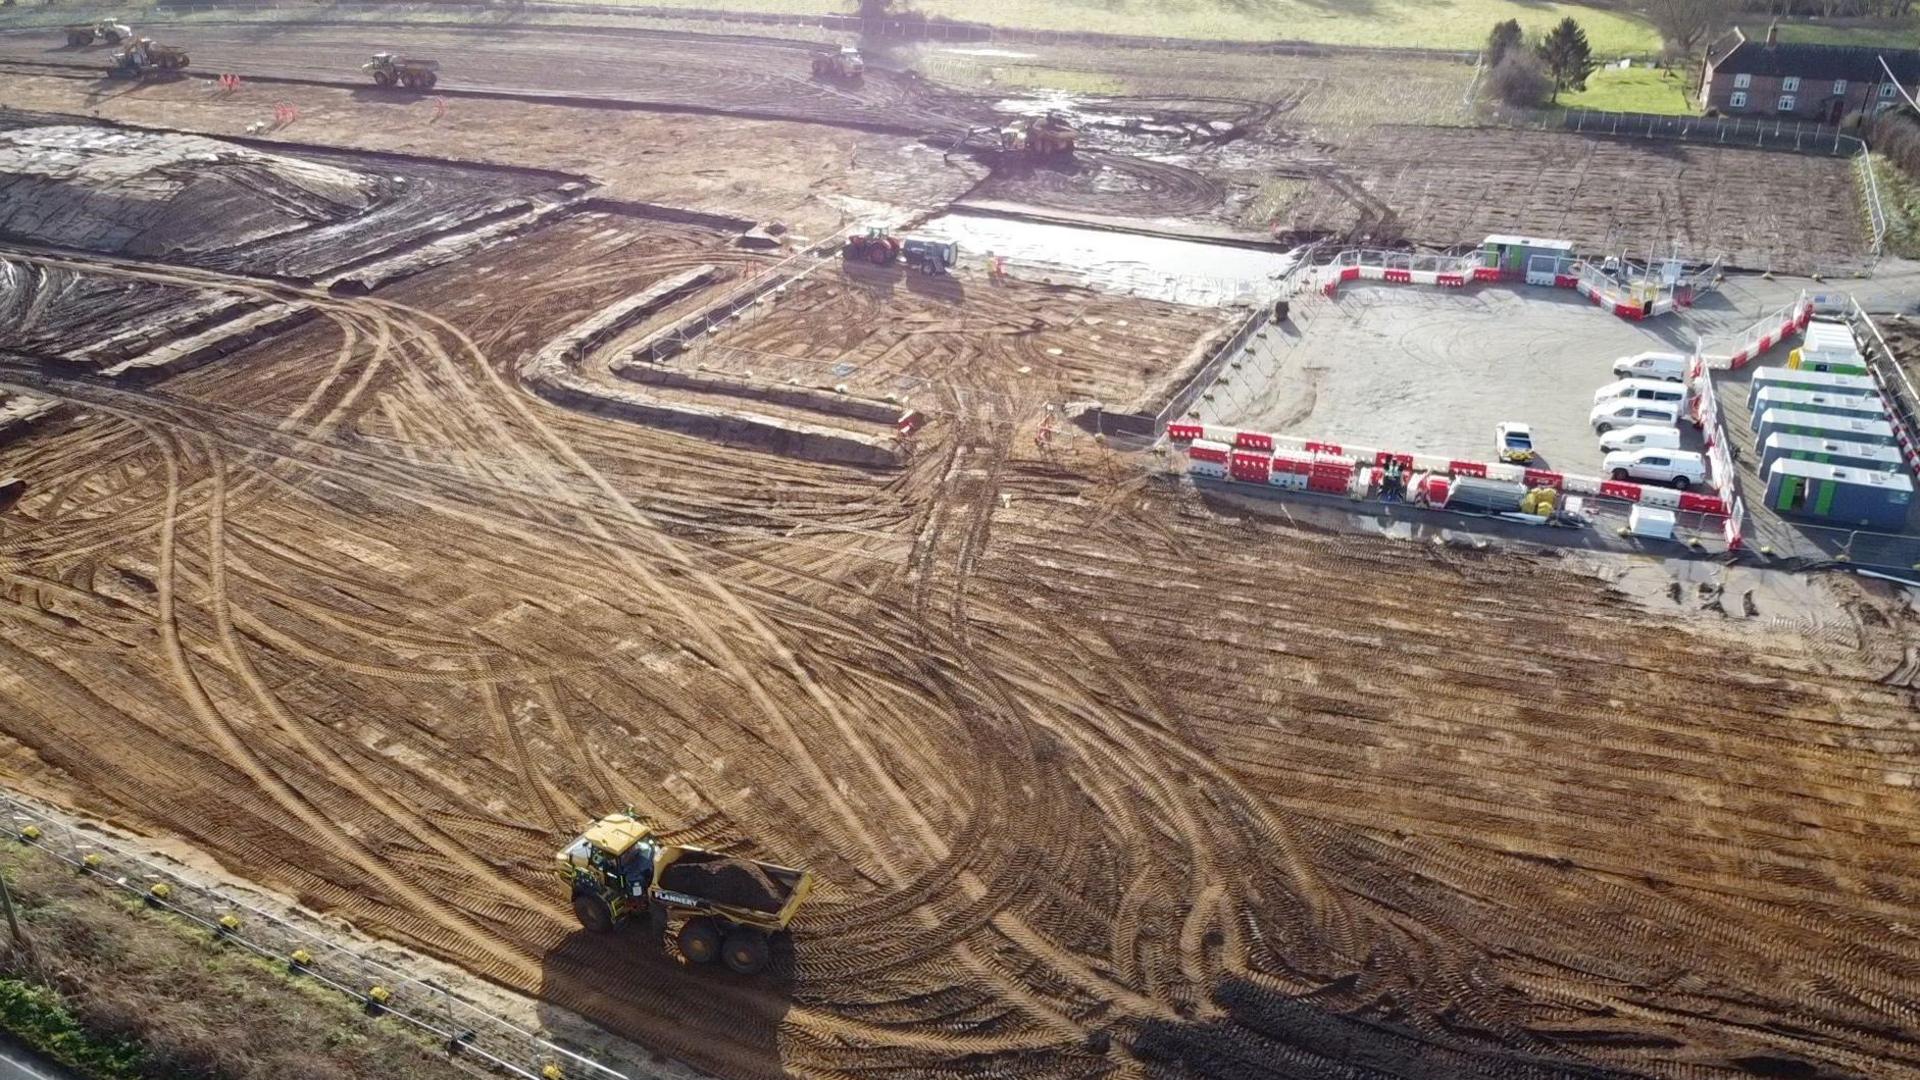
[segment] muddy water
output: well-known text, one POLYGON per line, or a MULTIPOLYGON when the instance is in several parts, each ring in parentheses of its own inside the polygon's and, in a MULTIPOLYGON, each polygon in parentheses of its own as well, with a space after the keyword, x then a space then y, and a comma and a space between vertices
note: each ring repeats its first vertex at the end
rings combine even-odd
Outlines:
POLYGON ((1005 257, 1009 276, 1082 284, 1098 289, 1178 303, 1205 306, 1260 303, 1278 293, 1278 281, 1298 258, 1296 254, 1050 223, 1040 223, 954 212, 934 219, 913 231, 960 244, 962 261, 979 268, 991 256, 1005 257))

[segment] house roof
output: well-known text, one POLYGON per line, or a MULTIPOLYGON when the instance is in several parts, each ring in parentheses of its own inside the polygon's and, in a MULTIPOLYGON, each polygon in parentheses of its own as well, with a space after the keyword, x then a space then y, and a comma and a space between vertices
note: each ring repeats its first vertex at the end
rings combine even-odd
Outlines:
POLYGON ((1746 74, 1767 77, 1795 76, 1813 80, 1844 79, 1860 82, 1877 82, 1886 79, 1881 64, 1882 58, 1903 85, 1920 84, 1920 50, 1794 43, 1769 44, 1736 34, 1736 43, 1714 62, 1715 73, 1746 74))

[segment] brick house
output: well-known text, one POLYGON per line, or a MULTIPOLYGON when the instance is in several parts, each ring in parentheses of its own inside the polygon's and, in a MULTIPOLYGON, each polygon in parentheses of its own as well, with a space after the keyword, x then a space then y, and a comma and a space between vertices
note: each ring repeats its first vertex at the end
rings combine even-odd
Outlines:
POLYGON ((1920 95, 1920 50, 1786 43, 1777 42, 1777 29, 1770 27, 1764 41, 1749 40, 1738 28, 1709 48, 1703 67, 1699 98, 1705 111, 1722 115, 1784 117, 1831 124, 1850 112, 1870 112, 1900 104, 1903 99, 1882 65, 1882 59, 1908 93, 1920 95))

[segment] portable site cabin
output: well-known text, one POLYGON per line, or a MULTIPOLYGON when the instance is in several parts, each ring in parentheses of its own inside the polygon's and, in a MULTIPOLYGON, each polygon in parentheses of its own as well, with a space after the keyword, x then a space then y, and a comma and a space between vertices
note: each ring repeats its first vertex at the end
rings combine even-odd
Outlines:
POLYGON ((1571 241, 1495 234, 1484 239, 1482 253, 1482 266, 1499 270, 1505 275, 1524 277, 1531 271, 1536 274, 1570 273, 1573 260, 1573 245, 1571 241), (1535 257, 1543 257, 1539 266, 1534 263, 1535 257))
POLYGON ((1787 366, 1791 369, 1854 376, 1867 376, 1869 372, 1865 358, 1859 351, 1850 349, 1816 350, 1804 346, 1793 350, 1789 353, 1787 366))
POLYGON ((1766 505, 1781 513, 1824 519, 1838 525, 1897 532, 1904 530, 1913 496, 1913 482, 1904 474, 1857 470, 1824 463, 1786 458, 1776 461, 1767 473, 1766 505))
POLYGON ((1878 395, 1833 394, 1777 387, 1763 389, 1754 397, 1753 412, 1762 415, 1774 409, 1865 419, 1885 419, 1887 414, 1885 403, 1878 395))
POLYGON ((1761 390, 1774 387, 1815 392, 1861 395, 1879 393, 1879 388, 1870 376, 1828 373, 1811 370, 1776 367, 1766 367, 1754 370, 1749 386, 1748 407, 1750 412, 1757 411, 1755 405, 1757 397, 1761 390))
POLYGON ((1901 452, 1895 447, 1789 434, 1769 435, 1760 445, 1761 453, 1759 472, 1764 476, 1775 461, 1783 458, 1812 461, 1865 471, 1894 472, 1904 471, 1905 465, 1901 452))
POLYGON ((1847 323, 1821 319, 1814 319, 1809 321, 1804 331, 1804 344, 1818 351, 1827 351, 1835 349, 1857 349, 1857 343, 1852 327, 1847 323))
POLYGON ((1759 414, 1754 426, 1756 441, 1762 443, 1774 434, 1786 434, 1895 447, 1897 442, 1893 427, 1888 421, 1853 418, 1775 408, 1759 414))
POLYGON ((1448 488, 1444 505, 1444 509, 1468 512, 1504 513, 1518 511, 1528 489, 1520 483, 1465 476, 1453 478, 1448 488))

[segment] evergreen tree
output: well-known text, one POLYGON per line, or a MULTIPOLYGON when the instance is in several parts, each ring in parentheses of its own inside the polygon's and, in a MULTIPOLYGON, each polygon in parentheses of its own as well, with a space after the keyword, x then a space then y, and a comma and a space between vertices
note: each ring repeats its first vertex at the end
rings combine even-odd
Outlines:
POLYGON ((1521 45, 1523 40, 1523 31, 1517 20, 1511 19, 1494 25, 1487 41, 1485 62, 1488 70, 1495 68, 1508 53, 1521 45))
POLYGON ((1554 82, 1553 100, 1557 101, 1559 91, 1570 89, 1584 90, 1586 79, 1596 66, 1585 32, 1570 15, 1565 18, 1541 41, 1537 51, 1554 82))

